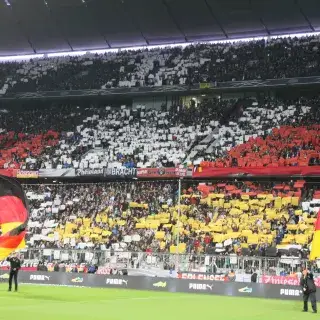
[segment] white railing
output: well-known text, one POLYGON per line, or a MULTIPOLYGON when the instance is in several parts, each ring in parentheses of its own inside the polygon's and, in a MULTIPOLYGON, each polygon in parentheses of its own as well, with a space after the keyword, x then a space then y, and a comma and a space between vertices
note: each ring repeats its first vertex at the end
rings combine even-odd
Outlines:
POLYGON ((173 269, 177 271, 188 272, 193 271, 222 274, 232 269, 239 273, 248 273, 255 269, 261 274, 278 275, 282 272, 291 273, 299 272, 301 268, 307 266, 314 269, 318 269, 317 264, 298 257, 257 257, 253 256, 221 255, 201 255, 156 253, 113 251, 109 250, 104 251, 98 250, 48 249, 27 249, 22 252, 25 261, 44 261, 51 262, 58 261, 72 263, 88 263, 102 266, 107 265, 113 268, 148 269, 168 270, 173 269))

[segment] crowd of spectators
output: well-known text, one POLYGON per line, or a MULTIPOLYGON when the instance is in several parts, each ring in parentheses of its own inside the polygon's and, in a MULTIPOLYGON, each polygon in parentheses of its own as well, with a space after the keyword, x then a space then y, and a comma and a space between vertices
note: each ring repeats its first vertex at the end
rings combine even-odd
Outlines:
POLYGON ((270 167, 287 166, 298 166, 319 165, 319 125, 314 125, 310 127, 281 127, 280 129, 276 128, 272 130, 271 134, 264 139, 262 137, 254 138, 250 138, 248 142, 237 146, 231 149, 228 153, 229 157, 217 161, 212 165, 219 167, 243 167, 248 166, 257 167, 272 166, 270 167))
POLYGON ((171 206, 175 203, 176 191, 176 184, 168 182, 136 182, 130 183, 84 184, 69 184, 25 186, 26 194, 30 202, 29 242, 31 247, 46 248, 75 248, 79 249, 92 248, 100 249, 102 243, 104 248, 108 250, 112 245, 117 246, 121 243, 126 249, 136 251, 145 250, 152 244, 153 238, 152 230, 136 230, 135 225, 139 219, 146 218, 160 212, 163 205, 171 206))
POLYGON ((241 166, 294 165, 319 165, 319 129, 317 125, 319 97, 292 101, 273 98, 228 100, 206 97, 199 104, 164 106, 160 109, 148 109, 142 105, 135 106, 101 107, 54 106, 44 109, 10 110, 0 113, 0 168, 33 169, 59 169, 63 168, 92 169, 108 167, 172 167, 180 165, 198 165, 206 161, 217 167, 241 166))
MULTIPOLYGON (((319 97, 288 100, 273 97, 232 100, 206 97, 200 103, 188 105, 179 104, 150 110, 145 106, 96 106, 54 105, 44 109, 39 108, 0 110, 0 168, 12 168, 33 170, 70 168, 91 169, 110 167, 173 167, 184 164, 190 165, 213 166, 217 168, 234 167, 320 166, 319 97)), ((28 247, 38 249, 78 249, 186 253, 194 255, 205 253, 222 255, 229 254, 262 256, 282 254, 307 257, 312 236, 316 214, 320 207, 320 193, 317 186, 302 180, 282 182, 255 182, 234 180, 209 183, 184 182, 180 208, 177 204, 178 186, 174 181, 124 182, 80 184, 24 185, 30 204, 30 219, 27 238, 28 247)), ((229 81, 319 75, 319 36, 305 38, 283 38, 234 44, 202 44, 180 48, 170 48, 66 57, 51 58, 2 64, 0 70, 0 94, 17 92, 86 89, 193 84, 201 82, 229 81)))
POLYGON ((74 106, 54 106, 45 110, 39 109, 24 111, 10 111, 0 114, 1 132, 0 138, 1 146, 1 158, 0 167, 5 168, 38 169, 45 168, 49 169, 64 168, 97 168, 109 166, 115 167, 124 165, 128 167, 158 167, 165 166, 172 167, 182 162, 186 157, 186 151, 193 142, 207 136, 227 114, 233 103, 232 100, 219 101, 215 99, 210 99, 197 106, 173 106, 159 110, 148 109, 144 106, 140 105, 134 108, 124 106, 112 108, 110 106, 81 108, 74 106))
POLYGON ((309 99, 301 98, 295 101, 289 100, 281 100, 273 98, 269 98, 261 101, 244 101, 239 106, 238 118, 219 127, 219 131, 215 133, 212 144, 205 150, 199 153, 194 162, 196 164, 208 165, 218 167, 236 167, 251 166, 260 167, 264 166, 303 165, 318 165, 318 134, 319 98, 313 98, 309 99))
POLYGON ((216 82, 298 77, 319 75, 319 36, 291 38, 283 38, 235 43, 201 44, 184 47, 149 49, 134 51, 122 50, 116 53, 94 54, 87 54, 80 56, 69 56, 35 59, 23 62, 12 62, 4 64, 1 71, 1 78, 5 80, 0 93, 20 92, 112 88, 123 87, 158 86, 182 84, 188 85, 204 82, 216 82))
POLYGON ((315 218, 320 206, 318 187, 301 180, 276 183, 272 182, 235 181, 226 182, 202 183, 184 182, 181 199, 181 206, 177 207, 178 187, 176 182, 169 181, 120 183, 86 184, 24 185, 25 190, 30 202, 31 215, 28 232, 28 246, 32 248, 82 249, 158 252, 163 252, 199 254, 201 253, 257 255, 262 256, 271 252, 295 250, 295 254, 307 256, 314 227, 315 218), (178 233, 180 234, 178 247, 176 246, 178 233))

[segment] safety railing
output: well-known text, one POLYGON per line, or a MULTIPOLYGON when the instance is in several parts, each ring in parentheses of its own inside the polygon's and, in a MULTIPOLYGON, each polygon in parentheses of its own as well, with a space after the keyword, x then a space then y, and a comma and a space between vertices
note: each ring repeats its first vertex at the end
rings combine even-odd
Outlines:
POLYGON ((318 272, 318 264, 309 262, 310 261, 296 257, 262 257, 227 255, 204 255, 182 254, 157 253, 135 252, 128 252, 108 250, 89 250, 43 249, 27 249, 22 252, 25 262, 30 263, 35 263, 38 261, 49 262, 82 263, 98 265, 116 269, 122 268, 133 269, 156 270, 174 270, 184 272, 202 272, 214 274, 222 274, 233 270, 238 273, 249 273, 255 270, 260 274, 271 275, 278 275, 284 272, 288 274, 299 272, 302 267, 308 267, 318 272))

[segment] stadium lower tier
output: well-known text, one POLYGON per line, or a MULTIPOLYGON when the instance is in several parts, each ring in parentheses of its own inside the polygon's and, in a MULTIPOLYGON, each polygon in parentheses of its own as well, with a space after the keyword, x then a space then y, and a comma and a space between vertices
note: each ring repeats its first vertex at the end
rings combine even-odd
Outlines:
POLYGON ((178 183, 174 181, 140 182, 86 184, 24 185, 29 202, 31 211, 27 241, 29 248, 87 249, 158 252, 185 253, 249 254, 264 255, 271 250, 294 249, 307 255, 314 230, 314 225, 320 205, 320 194, 316 185, 300 180, 277 183, 268 182, 234 181, 226 182, 215 182, 207 183, 183 182, 179 206, 178 183))

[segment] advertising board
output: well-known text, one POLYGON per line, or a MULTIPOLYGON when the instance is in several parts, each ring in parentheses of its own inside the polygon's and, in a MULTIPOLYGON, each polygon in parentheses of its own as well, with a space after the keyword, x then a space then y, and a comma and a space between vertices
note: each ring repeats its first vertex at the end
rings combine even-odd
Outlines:
MULTIPOLYGON (((138 276, 104 275, 57 272, 31 272, 21 271, 19 274, 19 282, 25 284, 34 284, 64 286, 73 286, 126 289, 147 290, 169 292, 196 293, 201 294, 246 297, 251 297, 268 298, 286 300, 302 300, 302 292, 301 288, 297 286, 255 283, 226 282, 191 279, 183 279, 152 277, 138 276)), ((0 271, 0 279, 2 283, 8 281, 9 271, 0 271)), ((316 299, 320 300, 320 293, 318 290, 316 299)))

